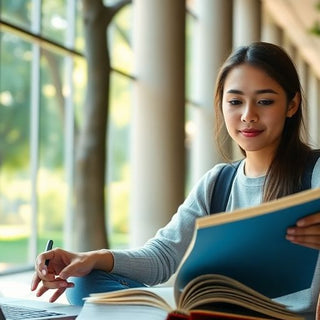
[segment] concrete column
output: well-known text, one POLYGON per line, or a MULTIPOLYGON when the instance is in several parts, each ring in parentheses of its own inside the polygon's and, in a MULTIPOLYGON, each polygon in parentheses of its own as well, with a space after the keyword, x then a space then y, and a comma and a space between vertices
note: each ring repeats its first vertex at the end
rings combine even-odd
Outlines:
POLYGON ((214 90, 217 74, 222 64, 231 51, 232 45, 232 22, 230 18, 232 15, 232 0, 196 0, 195 5, 195 13, 197 17, 196 25, 194 35, 195 39, 194 52, 195 59, 194 68, 191 78, 194 98, 198 105, 194 110, 195 133, 191 149, 191 167, 192 172, 191 185, 197 180, 216 163, 222 160, 214 141, 214 105, 213 101, 214 95, 214 90))
POLYGON ((136 80, 134 86, 133 117, 132 126, 132 182, 130 216, 131 223, 130 237, 130 243, 132 247, 139 246, 152 236, 158 229, 166 224, 184 198, 184 183, 185 159, 184 144, 185 68, 185 0, 136 0, 133 2, 134 10, 134 52, 136 80))
POLYGON ((235 48, 243 45, 247 45, 254 41, 260 41, 261 19, 261 5, 260 1, 256 0, 234 0, 233 21, 233 47, 235 48))

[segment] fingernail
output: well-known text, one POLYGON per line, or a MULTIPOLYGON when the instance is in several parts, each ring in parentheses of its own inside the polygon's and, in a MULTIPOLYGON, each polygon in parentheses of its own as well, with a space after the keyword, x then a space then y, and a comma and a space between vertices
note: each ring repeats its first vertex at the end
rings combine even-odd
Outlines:
POLYGON ((41 274, 42 272, 42 275, 46 276, 47 274, 47 273, 46 269, 42 269, 41 274))
POLYGON ((287 234, 294 234, 295 232, 295 230, 291 228, 290 227, 287 231, 287 234))

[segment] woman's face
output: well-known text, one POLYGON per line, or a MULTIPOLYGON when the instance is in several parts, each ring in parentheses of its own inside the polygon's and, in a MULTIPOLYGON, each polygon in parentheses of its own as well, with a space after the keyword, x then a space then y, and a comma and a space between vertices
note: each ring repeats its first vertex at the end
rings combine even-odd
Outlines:
POLYGON ((298 98, 296 97, 288 104, 285 92, 279 84, 261 69, 247 64, 242 64, 232 69, 227 76, 225 80, 222 101, 222 110, 226 126, 229 134, 236 143, 248 154, 248 152, 261 152, 274 153, 280 141, 286 118, 292 116, 296 111, 298 107, 297 102, 298 98))

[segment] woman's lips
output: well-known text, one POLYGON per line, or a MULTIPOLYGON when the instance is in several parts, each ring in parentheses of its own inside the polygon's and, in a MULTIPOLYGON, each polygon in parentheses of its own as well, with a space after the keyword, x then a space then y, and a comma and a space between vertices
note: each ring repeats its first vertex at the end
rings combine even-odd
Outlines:
POLYGON ((244 130, 240 130, 241 134, 246 137, 255 137, 259 135, 263 132, 263 130, 253 129, 242 129, 244 130))

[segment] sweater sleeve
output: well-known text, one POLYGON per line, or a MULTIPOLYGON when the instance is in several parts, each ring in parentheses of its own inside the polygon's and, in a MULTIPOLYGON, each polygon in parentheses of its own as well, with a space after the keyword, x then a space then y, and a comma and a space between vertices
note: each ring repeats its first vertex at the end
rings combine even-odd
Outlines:
POLYGON ((111 250, 114 257, 114 266, 112 272, 118 274, 125 276, 148 285, 153 285, 167 281, 176 270, 192 238, 194 229, 195 219, 208 214, 210 205, 210 198, 217 175, 223 164, 219 164, 205 174, 195 186, 167 225, 159 230, 153 238, 147 241, 143 247, 135 249, 119 250, 111 250))

